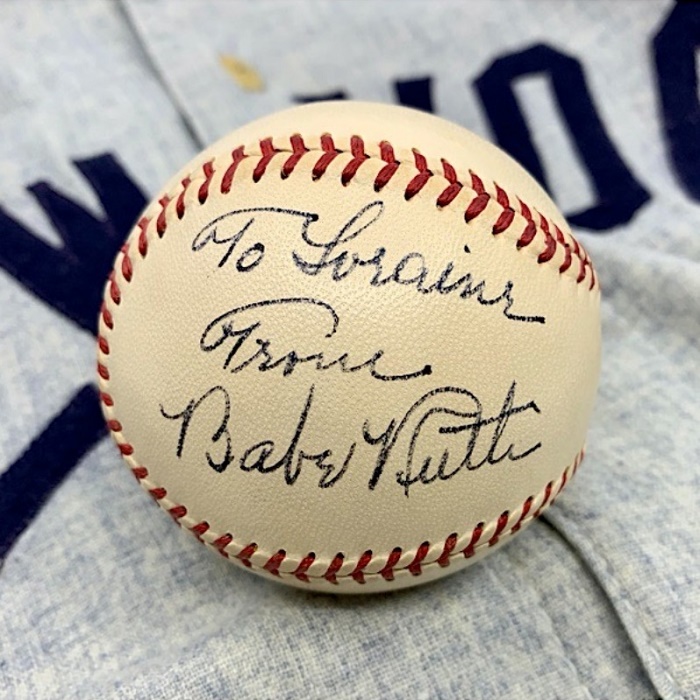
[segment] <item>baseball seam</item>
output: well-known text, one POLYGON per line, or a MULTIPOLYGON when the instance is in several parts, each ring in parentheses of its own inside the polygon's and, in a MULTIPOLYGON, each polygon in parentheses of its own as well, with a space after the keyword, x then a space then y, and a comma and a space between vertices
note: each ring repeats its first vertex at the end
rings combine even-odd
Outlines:
MULTIPOLYGON (((183 219, 188 205, 186 196, 190 187, 198 185, 197 200, 201 205, 207 201, 215 173, 214 160, 210 158, 181 181, 174 192, 159 198, 160 211, 153 216, 140 218, 123 248, 107 281, 100 317, 101 327, 98 336, 98 372, 102 403, 111 435, 139 483, 174 520, 221 554, 247 567, 278 577, 293 577, 302 582, 321 581, 336 584, 342 579, 351 579, 360 584, 375 575, 392 582, 399 571, 406 570, 416 577, 432 566, 446 567, 459 555, 469 559, 483 548, 493 546, 525 525, 550 505, 576 471, 583 456, 583 449, 555 481, 550 481, 538 495, 529 497, 514 509, 505 511, 490 523, 481 522, 462 536, 452 533, 436 546, 424 541, 413 551, 395 547, 391 552, 379 555, 369 550, 354 558, 340 552, 320 571, 313 551, 298 560, 291 557, 282 548, 273 553, 262 551, 255 542, 238 544, 231 533, 214 534, 206 520, 197 522, 190 517, 186 505, 173 503, 167 496, 167 490, 150 481, 148 470, 133 459, 134 447, 123 437, 121 424, 115 417, 114 399, 109 392, 108 358, 110 351, 107 335, 114 330, 114 316, 110 307, 121 304, 120 276, 125 283, 131 283, 134 272, 131 256, 136 253, 145 259, 151 242, 164 236, 172 210, 178 219, 183 219)), ((472 192, 472 197, 463 214, 466 225, 482 214, 490 202, 496 202, 501 210, 490 230, 495 237, 511 228, 519 217, 524 220, 524 227, 516 242, 516 249, 528 248, 540 231, 546 242, 536 258, 538 264, 549 263, 560 248, 564 249, 563 260, 557 268, 560 275, 573 270, 574 261, 578 262, 577 285, 590 276, 589 291, 599 284, 588 254, 573 236, 564 234, 558 226, 516 197, 510 196, 494 182, 495 196, 487 191, 482 179, 470 169, 468 186, 458 179, 455 168, 445 159, 440 159, 442 173, 438 176, 429 166, 428 161, 417 149, 411 149, 416 173, 405 187, 404 198, 408 201, 419 195, 431 179, 441 176, 448 183, 437 197, 435 204, 440 209, 450 205, 462 191, 472 192)), ((320 136, 320 148, 308 148, 300 134, 289 137, 290 148, 276 147, 270 137, 259 141, 259 153, 247 153, 243 146, 232 149, 230 162, 220 181, 220 194, 229 194, 241 162, 252 157, 258 158, 252 173, 252 182, 258 182, 271 171, 270 164, 280 154, 288 155, 277 172, 283 180, 290 176, 304 156, 310 153, 319 154, 310 172, 313 182, 323 177, 335 159, 342 154, 352 155, 340 174, 341 185, 348 186, 366 161, 379 158, 384 163, 374 179, 373 187, 377 193, 388 185, 401 165, 390 142, 380 141, 377 155, 367 155, 365 141, 357 135, 350 137, 350 149, 339 149, 330 133, 320 136)))
MULTIPOLYGON (((132 466, 131 471, 144 490, 182 527, 189 531, 202 543, 214 549, 224 557, 259 573, 266 573, 279 578, 294 578, 305 583, 324 581, 333 584, 352 579, 356 584, 366 584, 368 577, 379 577, 391 583, 400 572, 407 571, 414 576, 421 575, 434 566, 447 567, 460 555, 469 560, 482 550, 494 546, 527 525, 549 507, 576 472, 584 456, 583 448, 556 481, 549 481, 539 495, 528 497, 516 508, 506 510, 490 523, 480 522, 466 535, 459 536, 456 532, 451 533, 437 549, 425 540, 413 551, 396 547, 388 554, 378 556, 369 549, 358 556, 351 557, 339 551, 322 571, 314 572, 309 570, 316 560, 315 552, 310 552, 301 558, 290 557, 284 549, 263 551, 255 541, 243 545, 236 543, 231 533, 220 534, 212 532, 207 521, 195 521, 190 517, 186 506, 169 501, 166 488, 155 486, 148 478, 148 470, 141 466, 132 466), (374 561, 379 561, 382 567, 375 571, 367 570, 374 561), (280 569, 288 560, 294 568, 286 571, 280 569), (255 554, 262 560, 259 564, 251 559, 255 554)), ((122 454, 129 458, 134 448, 128 443, 118 442, 122 454)), ((117 421, 109 420, 109 427, 115 439, 121 427, 117 421)), ((111 395, 102 393, 101 397, 105 406, 113 405, 111 395)))
MULTIPOLYGON (((509 194, 494 181, 492 193, 487 190, 484 180, 472 170, 468 171, 469 185, 459 179, 455 168, 445 158, 440 158, 441 174, 430 168, 426 157, 416 149, 412 149, 413 165, 418 172, 405 187, 404 196, 408 202, 423 190, 432 178, 443 178, 447 184, 436 198, 435 204, 438 210, 450 205, 463 190, 473 194, 464 212, 464 221, 468 224, 482 214, 492 201, 502 209, 492 226, 491 234, 497 236, 513 228, 520 218, 524 225, 515 243, 517 250, 528 248, 540 233, 544 238, 544 246, 535 259, 538 264, 550 263, 560 248, 564 248, 564 258, 558 267, 560 275, 570 271, 576 275, 575 280, 579 285, 589 278, 589 291, 600 285, 589 255, 573 235, 564 233, 558 225, 516 196, 509 194)), ((280 178, 285 179, 292 174, 303 157, 310 153, 320 153, 312 169, 312 180, 316 181, 324 176, 332 162, 341 155, 349 154, 353 157, 345 166, 340 176, 341 184, 348 186, 358 173, 362 164, 379 159, 384 165, 374 178, 374 190, 379 193, 391 180, 403 163, 394 156, 394 147, 387 141, 378 142, 378 155, 367 155, 365 141, 357 135, 351 137, 349 149, 339 149, 330 133, 320 136, 320 148, 308 148, 300 134, 289 136, 289 148, 276 147, 270 137, 259 141, 259 153, 247 153, 243 145, 232 150, 229 164, 221 180, 220 188, 221 194, 229 194, 239 165, 247 158, 259 158, 252 174, 252 181, 258 183, 266 173, 272 160, 280 154, 287 154, 287 158, 279 169, 280 178)), ((197 195, 200 204, 204 204, 209 196, 210 184, 215 173, 213 160, 208 160, 199 166, 179 183, 175 193, 162 195, 158 201, 161 209, 155 217, 157 234, 162 237, 167 227, 167 212, 173 202, 178 220, 184 218, 186 207, 186 193, 197 178, 202 180, 197 195)), ((147 229, 150 219, 142 219, 139 223, 142 235, 139 241, 139 251, 144 258, 147 251, 147 229)))

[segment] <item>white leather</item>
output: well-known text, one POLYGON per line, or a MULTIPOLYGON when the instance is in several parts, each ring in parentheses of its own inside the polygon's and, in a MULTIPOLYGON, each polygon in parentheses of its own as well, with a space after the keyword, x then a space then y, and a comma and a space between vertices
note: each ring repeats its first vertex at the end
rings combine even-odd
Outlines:
MULTIPOLYGON (((351 592, 397 588, 433 579, 469 564, 508 539, 529 497, 533 500, 517 530, 522 530, 571 476, 583 444, 596 393, 600 348, 599 289, 591 268, 577 258, 561 273, 567 247, 560 243, 551 261, 537 262, 547 243, 539 218, 559 227, 570 250, 577 246, 561 214, 538 184, 507 155, 468 131, 433 116, 394 106, 339 102, 313 104, 281 112, 234 131, 191 162, 166 186, 165 232, 161 238, 155 225, 163 207, 156 199, 146 210, 148 250, 144 258, 138 251, 139 226, 128 239, 129 281, 123 274, 124 253, 120 253, 104 298, 112 329, 101 316, 100 387, 109 398, 104 411, 130 467, 147 469, 141 485, 156 492, 164 509, 185 506, 173 514, 239 564, 239 552, 251 570, 300 586, 351 592), (542 443, 529 457, 461 470, 448 480, 402 486, 395 475, 405 469, 409 438, 427 407, 473 412, 474 401, 452 392, 438 394, 416 411, 397 441, 374 490, 367 487, 380 449, 362 438, 364 422, 376 437, 426 393, 441 386, 467 390, 483 404, 483 418, 498 416, 514 381, 514 405, 537 404, 509 417, 496 452, 520 452, 542 443), (342 248, 366 260, 384 246, 384 277, 407 253, 421 253, 428 269, 426 287, 454 260, 454 279, 467 272, 484 283, 483 298, 494 298, 512 283, 512 315, 543 317, 545 323, 508 319, 503 301, 489 305, 458 294, 422 293, 413 284, 370 285, 376 266, 359 267, 341 281, 332 281, 330 267, 307 275, 293 262, 294 251, 309 263, 319 259, 321 249, 303 242, 302 215, 258 211, 228 260, 218 266, 230 246, 207 240, 208 224, 234 210, 268 207, 318 214, 307 230, 314 242, 328 242, 361 208, 380 200, 384 208, 378 220, 342 248), (409 373, 430 364, 433 373, 406 380, 380 381, 366 368, 350 373, 300 363, 285 377, 282 367, 260 372, 258 361, 234 374, 223 366, 234 339, 206 352, 199 340, 213 320, 238 306, 279 299, 315 299, 316 303, 284 302, 235 314, 239 326, 261 321, 257 334, 272 339, 272 354, 324 352, 328 362, 347 351, 350 365, 358 365, 383 349, 375 369, 386 374, 409 373), (331 487, 319 488, 322 472, 312 460, 304 460, 296 483, 286 484, 281 469, 268 473, 241 470, 239 460, 246 448, 265 439, 276 443, 268 464, 280 459, 289 445, 312 384, 314 397, 294 455, 332 450, 336 467, 356 442, 355 451, 343 476, 331 487), (222 422, 223 393, 203 401, 194 412, 178 459, 176 453, 182 421, 170 418, 216 385, 229 393, 232 462, 220 474, 207 464, 206 452, 220 460, 225 438, 212 445, 212 436, 222 422), (386 165, 379 150, 381 141, 390 142, 400 166, 380 192, 374 190, 375 177, 386 165), (434 175, 409 202, 403 195, 417 173, 413 148, 425 156, 434 175), (440 159, 450 162, 464 187, 449 205, 438 209, 436 200, 448 185, 440 159), (491 197, 484 210, 467 223, 463 214, 475 197, 470 173, 476 173, 491 197), (316 181, 311 176, 326 132, 341 152, 316 181), (351 160, 351 136, 361 136, 367 157, 345 187, 340 175, 351 160), (300 134, 307 149, 285 180, 280 175, 293 135, 300 134), (248 157, 238 165, 229 193, 221 194, 221 182, 232 161, 231 151, 242 144, 248 157), (240 255, 255 243, 264 245, 264 258, 247 272, 236 271, 240 255), (527 224, 519 201, 526 203, 538 228, 533 242, 519 249, 516 244, 527 224), (257 182, 252 178, 266 137, 279 149, 257 182), (502 233, 491 232, 504 210, 495 183, 504 191, 516 215, 502 233), (207 160, 214 166, 204 205, 197 199, 207 160), (479 522, 485 524, 472 558, 463 554, 479 522), (184 216, 179 220, 175 207, 185 176, 192 178, 183 196, 184 216), (503 511, 509 511, 507 528, 488 546, 503 511), (373 553, 360 578, 350 576, 367 550, 373 553), (388 577, 380 574, 396 547, 402 550, 388 577), (301 577, 292 574, 311 551, 316 558, 301 577), (429 550, 412 570, 408 569, 425 541, 429 550), (453 532, 459 537, 445 558, 445 542, 453 532), (332 313, 320 301, 337 313, 337 328, 331 337, 332 313)), ((437 412, 427 418, 417 440, 417 455, 433 457, 433 469, 446 447, 454 466, 462 458, 470 428, 453 435, 439 433, 439 426, 463 425, 472 419, 437 412)), ((218 221, 217 237, 232 237, 251 217, 239 213, 218 221)), ((495 423, 482 427, 473 456, 486 456, 495 423)), ((223 320, 206 336, 210 346, 225 330, 223 320)), ((404 271, 404 280, 418 269, 416 255, 404 271)), ((242 264, 251 264, 259 253, 252 251, 242 264)), ((252 334, 244 348, 258 348, 252 334)))

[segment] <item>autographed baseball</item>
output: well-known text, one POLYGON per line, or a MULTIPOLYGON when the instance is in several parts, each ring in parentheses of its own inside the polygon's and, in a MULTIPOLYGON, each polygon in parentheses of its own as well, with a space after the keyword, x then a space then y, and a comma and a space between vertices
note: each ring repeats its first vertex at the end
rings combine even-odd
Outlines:
POLYGON ((188 164, 147 208, 118 256, 107 284, 99 325, 98 373, 103 409, 114 440, 135 477, 165 511, 212 550, 257 574, 305 589, 352 593, 396 589, 433 580, 469 565, 512 538, 551 504, 579 466, 598 381, 600 339, 599 284, 591 261, 546 193, 515 161, 471 132, 434 116, 395 106, 329 101, 298 107, 260 119, 231 133, 188 164))

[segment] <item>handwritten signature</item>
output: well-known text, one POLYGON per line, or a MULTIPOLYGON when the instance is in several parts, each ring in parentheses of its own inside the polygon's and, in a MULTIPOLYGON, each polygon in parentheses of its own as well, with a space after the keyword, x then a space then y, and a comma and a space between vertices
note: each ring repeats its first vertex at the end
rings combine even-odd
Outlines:
MULTIPOLYGON (((385 214, 386 208, 383 201, 375 200, 362 207, 347 220, 337 232, 332 229, 324 235, 320 214, 312 212, 269 206, 236 209, 220 216, 210 222, 196 234, 192 243, 192 251, 197 253, 210 246, 222 246, 224 253, 217 265, 223 268, 232 258, 236 270, 241 273, 250 272, 263 262, 266 250, 263 243, 258 241, 247 247, 243 239, 254 234, 257 218, 272 215, 298 221, 302 247, 292 251, 292 262, 299 272, 314 277, 324 274, 336 284, 365 272, 364 278, 369 287, 380 288, 390 285, 399 285, 411 288, 421 295, 456 296, 463 300, 473 299, 481 306, 499 308, 504 317, 515 322, 545 324, 545 317, 541 315, 516 313, 513 309, 515 303, 515 283, 510 280, 494 291, 490 290, 488 280, 475 277, 472 272, 463 270, 464 264, 453 259, 435 269, 424 252, 412 251, 398 258, 384 245, 378 245, 370 255, 362 255, 352 248, 362 234, 378 226, 385 214)), ((465 254, 470 251, 465 245, 465 254)), ((401 238, 392 234, 391 238, 401 238)))
POLYGON ((189 460, 205 460, 207 465, 216 472, 223 473, 232 465, 244 472, 256 472, 265 475, 281 472, 285 483, 291 487, 297 482, 308 462, 321 471, 318 488, 329 488, 337 484, 351 467, 357 450, 375 449, 374 460, 356 459, 357 468, 371 467, 367 482, 368 490, 374 490, 382 480, 388 464, 397 464, 401 467, 393 476, 408 498, 412 488, 450 480, 463 473, 506 462, 519 462, 542 448, 541 440, 520 448, 506 436, 511 422, 524 414, 539 414, 540 410, 534 399, 517 405, 515 398, 517 385, 512 381, 498 414, 485 415, 481 401, 465 388, 446 386, 428 391, 412 404, 402 417, 391 419, 382 431, 375 432, 367 418, 358 432, 358 438, 346 448, 320 446, 308 447, 313 439, 304 431, 312 413, 316 387, 311 385, 290 439, 283 441, 267 438, 246 447, 236 456, 233 449, 235 429, 230 391, 221 386, 214 386, 200 397, 190 400, 182 410, 169 411, 161 403, 160 414, 166 419, 179 425, 175 454, 180 460, 187 450, 189 460), (198 446, 187 441, 195 420, 212 435, 203 454, 198 454, 198 446))

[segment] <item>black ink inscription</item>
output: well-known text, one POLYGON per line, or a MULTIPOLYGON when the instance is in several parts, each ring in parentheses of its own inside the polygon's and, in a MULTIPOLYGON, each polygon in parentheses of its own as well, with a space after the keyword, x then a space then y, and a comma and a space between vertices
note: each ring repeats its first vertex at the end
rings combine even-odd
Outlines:
MULTIPOLYGON (((545 324, 545 317, 541 315, 515 313, 515 284, 510 280, 495 290, 489 289, 489 283, 462 269, 463 263, 453 260, 441 265, 436 271, 425 254, 418 251, 409 252, 397 260, 386 246, 380 245, 369 255, 361 255, 351 247, 363 233, 377 224, 384 214, 386 206, 380 199, 366 205, 350 217, 338 232, 325 232, 318 213, 275 207, 256 207, 233 210, 216 218, 196 234, 191 248, 196 253, 211 244, 225 246, 225 251, 218 264, 221 268, 235 255, 237 272, 247 272, 256 268, 264 260, 265 246, 259 241, 238 254, 238 247, 244 237, 253 227, 259 215, 272 214, 298 220, 303 248, 292 251, 292 260, 297 270, 309 276, 327 274, 333 282, 341 282, 365 269, 369 274, 366 279, 370 287, 381 288, 391 284, 412 287, 418 293, 426 295, 456 296, 463 300, 473 299, 481 306, 498 308, 504 317, 515 322, 545 324)), ((465 244, 464 253, 470 255, 470 248, 465 244)))
POLYGON ((371 275, 368 283, 373 287, 382 287, 392 284, 408 286, 423 294, 457 295, 462 299, 475 299, 481 306, 499 306, 505 317, 514 321, 545 324, 545 317, 538 315, 524 315, 515 313, 511 310, 515 302, 513 294, 514 283, 508 280, 497 295, 487 294, 487 281, 475 279, 470 272, 460 274, 456 272, 456 261, 450 261, 436 273, 430 267, 425 255, 419 252, 411 252, 405 255, 395 264, 387 263, 388 249, 379 245, 369 257, 362 257, 348 245, 378 221, 385 211, 384 202, 377 200, 363 207, 347 221, 339 231, 330 237, 312 238, 309 225, 303 227, 302 238, 305 244, 316 251, 312 259, 307 252, 293 251, 293 259, 296 267, 305 274, 316 277, 327 270, 332 281, 340 282, 364 268, 369 268, 371 275))
POLYGON ((226 439, 222 458, 216 462, 208 450, 205 454, 208 465, 218 473, 223 473, 235 460, 242 472, 258 472, 262 474, 269 474, 281 471, 286 484, 292 486, 300 476, 304 462, 311 462, 322 472, 318 484, 319 488, 328 488, 333 486, 346 472, 355 451, 355 444, 351 445, 343 461, 338 466, 329 460, 333 453, 329 448, 317 453, 309 453, 299 447, 302 436, 313 401, 315 387, 311 386, 294 431, 283 455, 275 461, 271 461, 278 445, 272 440, 268 439, 255 443, 244 450, 238 460, 231 452, 231 401, 228 393, 222 386, 215 386, 199 399, 191 401, 183 411, 171 414, 161 405, 160 410, 163 417, 180 423, 180 429, 175 456, 182 458, 191 423, 200 406, 212 396, 221 395, 224 399, 221 418, 211 439, 212 445, 217 445, 222 438, 226 439))
POLYGON ((426 485, 438 480, 445 481, 451 479, 463 470, 472 471, 507 460, 515 462, 525 458, 541 447, 540 441, 518 452, 512 443, 503 448, 502 443, 503 435, 510 420, 515 415, 529 411, 540 414, 540 409, 534 401, 515 406, 516 381, 511 384, 499 414, 485 417, 481 401, 467 389, 452 387, 440 387, 427 393, 414 403, 398 425, 393 420, 381 435, 373 436, 366 422, 363 431, 365 442, 382 445, 368 488, 374 489, 379 481, 387 461, 399 442, 405 437, 408 444, 405 468, 396 474, 396 480, 404 489, 407 497, 412 485, 420 483, 426 485), (457 458, 449 448, 445 447, 437 460, 434 455, 423 455, 420 462, 417 455, 422 454, 421 440, 434 435, 463 435, 456 445, 457 458), (456 420, 456 425, 445 425, 446 420, 456 420), (458 407, 444 405, 448 402, 458 407), (437 405, 431 405, 437 399, 437 405))
MULTIPOLYGON (((515 400, 517 385, 513 380, 499 411, 494 415, 485 414, 481 401, 467 389, 449 386, 436 388, 422 395, 401 418, 391 420, 383 432, 375 432, 367 419, 359 431, 359 437, 338 455, 329 446, 313 452, 304 447, 304 432, 313 408, 315 385, 309 389, 291 438, 285 447, 278 447, 278 443, 271 439, 262 440, 244 449, 238 458, 232 452, 232 430, 231 397, 223 387, 215 386, 198 399, 190 401, 183 411, 169 413, 161 404, 161 416, 181 424, 175 456, 182 458, 191 424, 203 403, 217 397, 222 401, 221 420, 216 422, 210 443, 222 454, 220 459, 214 459, 209 449, 204 455, 209 466, 220 474, 236 461, 241 472, 267 474, 282 472, 285 483, 290 486, 296 483, 302 473, 305 463, 311 462, 322 472, 317 486, 328 489, 338 483, 350 468, 359 445, 378 448, 367 484, 369 491, 377 488, 390 459, 404 465, 393 477, 408 498, 412 488, 453 479, 460 474, 499 464, 505 461, 516 462, 523 460, 541 448, 541 440, 519 447, 505 435, 511 421, 528 412, 540 415, 540 409, 534 400, 519 404, 515 400), (278 457, 280 448, 285 452, 278 457)), ((367 460, 363 459, 356 464, 366 467, 367 460)))
POLYGON ((403 373, 390 373, 379 371, 378 364, 385 364, 385 350, 377 350, 367 359, 359 363, 352 363, 349 352, 344 352, 331 359, 317 346, 325 338, 330 338, 335 334, 340 322, 338 314, 329 304, 321 300, 301 297, 265 300, 236 307, 218 316, 207 325, 200 339, 200 349, 208 353, 218 351, 224 356, 222 368, 234 374, 252 367, 263 373, 281 368, 281 375, 288 378, 300 365, 309 365, 319 372, 337 368, 344 373, 355 373, 366 369, 373 378, 382 381, 408 380, 430 375, 433 369, 427 364, 415 371, 403 373), (310 338, 306 332, 299 341, 305 347, 301 350, 291 347, 291 342, 283 336, 293 332, 298 324, 292 323, 290 315, 292 311, 302 312, 298 319, 305 321, 305 326, 312 329, 310 338))
POLYGON ((221 420, 217 423, 211 438, 211 444, 219 449, 223 444, 223 456, 218 460, 214 459, 210 450, 206 451, 205 455, 208 465, 214 470, 220 473, 224 471, 230 463, 232 458, 231 453, 232 447, 231 434, 229 428, 229 422, 231 414, 231 403, 229 395, 226 389, 220 386, 210 388, 200 399, 190 401, 183 411, 171 414, 167 412, 161 403, 160 410, 162 417, 172 420, 180 421, 181 425, 177 443, 176 456, 181 459, 185 442, 192 420, 200 407, 205 403, 218 397, 223 401, 223 408, 221 420))
MULTIPOLYGON (((219 262, 218 267, 224 267, 238 247, 247 231, 252 227, 256 220, 256 214, 268 213, 281 214, 302 219, 302 235, 309 225, 319 219, 318 215, 313 213, 275 207, 253 207, 231 211, 216 218, 210 222, 194 236, 191 248, 193 252, 199 252, 208 245, 228 246, 219 262)), ((243 252, 236 260, 236 268, 238 272, 247 272, 258 266, 263 260, 265 253, 265 246, 258 241, 243 252)))

